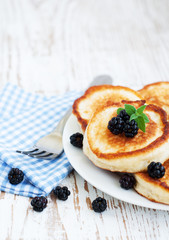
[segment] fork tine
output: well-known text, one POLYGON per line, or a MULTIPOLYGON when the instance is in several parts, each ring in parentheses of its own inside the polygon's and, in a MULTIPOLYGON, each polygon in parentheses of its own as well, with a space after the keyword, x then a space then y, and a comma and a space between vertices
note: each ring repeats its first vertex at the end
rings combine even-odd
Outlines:
POLYGON ((33 157, 44 160, 52 160, 61 156, 64 151, 60 152, 62 153, 57 154, 51 153, 46 154, 48 155, 37 155, 39 156, 35 155, 37 156, 31 156, 33 157))
POLYGON ((38 155, 30 154, 29 155, 29 156, 39 158, 44 158, 49 157, 55 155, 52 153, 45 152, 48 154, 42 155, 42 153, 38 155))
POLYGON ((32 156, 28 155, 31 157, 43 160, 52 160, 56 158, 57 157, 59 156, 56 154, 50 153, 46 155, 38 155, 34 156, 33 154, 32 156))
POLYGON ((42 154, 46 153, 46 151, 40 151, 42 152, 34 153, 30 153, 26 155, 32 156, 36 156, 37 157, 42 154))
POLYGON ((40 156, 44 158, 55 155, 53 153, 49 153, 45 155, 40 156))
POLYGON ((39 148, 38 150, 37 148, 32 150, 26 151, 21 151, 17 150, 16 152, 18 153, 27 154, 32 153, 39 150, 39 148))
POLYGON ((59 156, 56 154, 51 154, 51 155, 47 157, 45 156, 37 157, 40 159, 48 160, 52 160, 56 158, 57 157, 59 156))
POLYGON ((64 150, 58 154, 53 154, 53 156, 48 157, 47 160, 51 160, 59 157, 63 154, 64 150))
POLYGON ((60 156, 61 156, 64 151, 64 150, 58 154, 59 153, 51 153, 43 150, 43 151, 37 148, 29 151, 20 151, 18 150, 15 152, 19 153, 30 156, 30 157, 47 160, 52 160, 60 156))

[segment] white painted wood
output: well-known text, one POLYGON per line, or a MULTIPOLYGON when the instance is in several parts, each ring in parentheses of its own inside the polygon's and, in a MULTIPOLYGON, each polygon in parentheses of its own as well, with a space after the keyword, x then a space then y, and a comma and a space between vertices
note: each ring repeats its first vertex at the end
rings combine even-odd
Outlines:
MULTIPOLYGON (((48 95, 58 94, 74 89, 80 90, 86 87, 92 78, 100 74, 110 74, 114 79, 115 84, 128 86, 138 90, 145 84, 157 81, 169 81, 169 0, 147 0, 130 0, 126 1, 120 0, 31 0, 24 1, 20 0, 0 0, 0 88, 8 81, 15 83, 27 90, 48 95)), ((40 214, 32 211, 30 204, 30 199, 5 193, 0 193, 0 239, 72 239, 150 239, 167 239, 169 230, 168 223, 169 216, 168 212, 152 210, 128 204, 117 200, 99 191, 88 184, 75 172, 64 180, 63 184, 68 186, 72 194, 67 202, 57 201, 53 195, 49 196, 49 203, 47 208, 40 214), (90 209, 91 201, 98 196, 104 196, 108 201, 108 210, 102 214, 96 214, 90 209)))

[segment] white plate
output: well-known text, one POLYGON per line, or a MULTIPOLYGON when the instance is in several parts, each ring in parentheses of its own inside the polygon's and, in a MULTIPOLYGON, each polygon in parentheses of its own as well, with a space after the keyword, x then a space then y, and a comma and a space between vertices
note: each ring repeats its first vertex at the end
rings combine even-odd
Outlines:
POLYGON ((80 128, 77 122, 75 116, 71 115, 67 122, 64 130, 63 139, 63 143, 65 152, 70 162, 73 167, 84 179, 97 188, 111 196, 126 202, 145 207, 150 208, 162 210, 169 210, 169 206, 162 204, 152 202, 143 197, 138 194, 133 190, 125 190, 120 187, 119 182, 119 178, 118 174, 112 173, 108 171, 104 170, 101 169, 97 167, 83 154, 82 150, 72 146, 69 139, 72 134, 78 132, 80 132, 80 128))

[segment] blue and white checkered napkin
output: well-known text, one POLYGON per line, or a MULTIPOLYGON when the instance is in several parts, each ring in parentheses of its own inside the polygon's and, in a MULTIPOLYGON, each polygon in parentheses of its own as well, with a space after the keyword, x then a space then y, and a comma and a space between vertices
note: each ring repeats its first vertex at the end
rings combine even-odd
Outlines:
POLYGON ((60 158, 58 158, 51 161, 45 160, 41 160, 24 155, 16 153, 16 149, 23 150, 29 149, 40 138, 51 132, 55 127, 60 118, 63 116, 66 111, 72 104, 75 98, 79 97, 79 93, 75 92, 70 92, 64 95, 60 96, 47 97, 28 93, 14 85, 8 83, 4 88, 0 94, 0 190, 25 196, 33 197, 39 195, 48 195, 54 187, 60 183, 70 172, 72 168, 64 153, 60 158), (8 173, 12 167, 18 168, 24 172, 25 177, 23 182, 17 185, 11 185, 8 180, 8 173))

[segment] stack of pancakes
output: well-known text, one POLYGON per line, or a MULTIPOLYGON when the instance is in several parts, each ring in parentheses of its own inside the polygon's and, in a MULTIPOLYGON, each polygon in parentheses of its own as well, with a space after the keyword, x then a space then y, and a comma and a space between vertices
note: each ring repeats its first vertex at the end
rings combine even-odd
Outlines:
POLYGON ((140 194, 153 201, 162 203, 169 204, 169 131, 169 122, 166 120, 169 119, 169 82, 160 82, 145 86, 145 87, 137 92, 129 88, 118 86, 104 85, 91 87, 85 92, 83 96, 79 98, 74 102, 73 109, 73 113, 76 117, 84 134, 83 149, 84 154, 98 167, 114 172, 122 172, 133 173, 136 179, 135 190, 140 194), (107 127, 110 119, 117 116, 117 110, 120 106, 123 108, 126 103, 134 106, 137 108, 145 104, 146 101, 147 106, 144 112, 149 118, 149 123, 146 124, 146 131, 144 134, 140 129, 134 138, 128 138, 123 135, 115 135, 110 132, 107 127), (166 172, 163 178, 157 179, 150 178, 147 172, 147 167, 152 162, 160 162, 164 165, 166 172))

